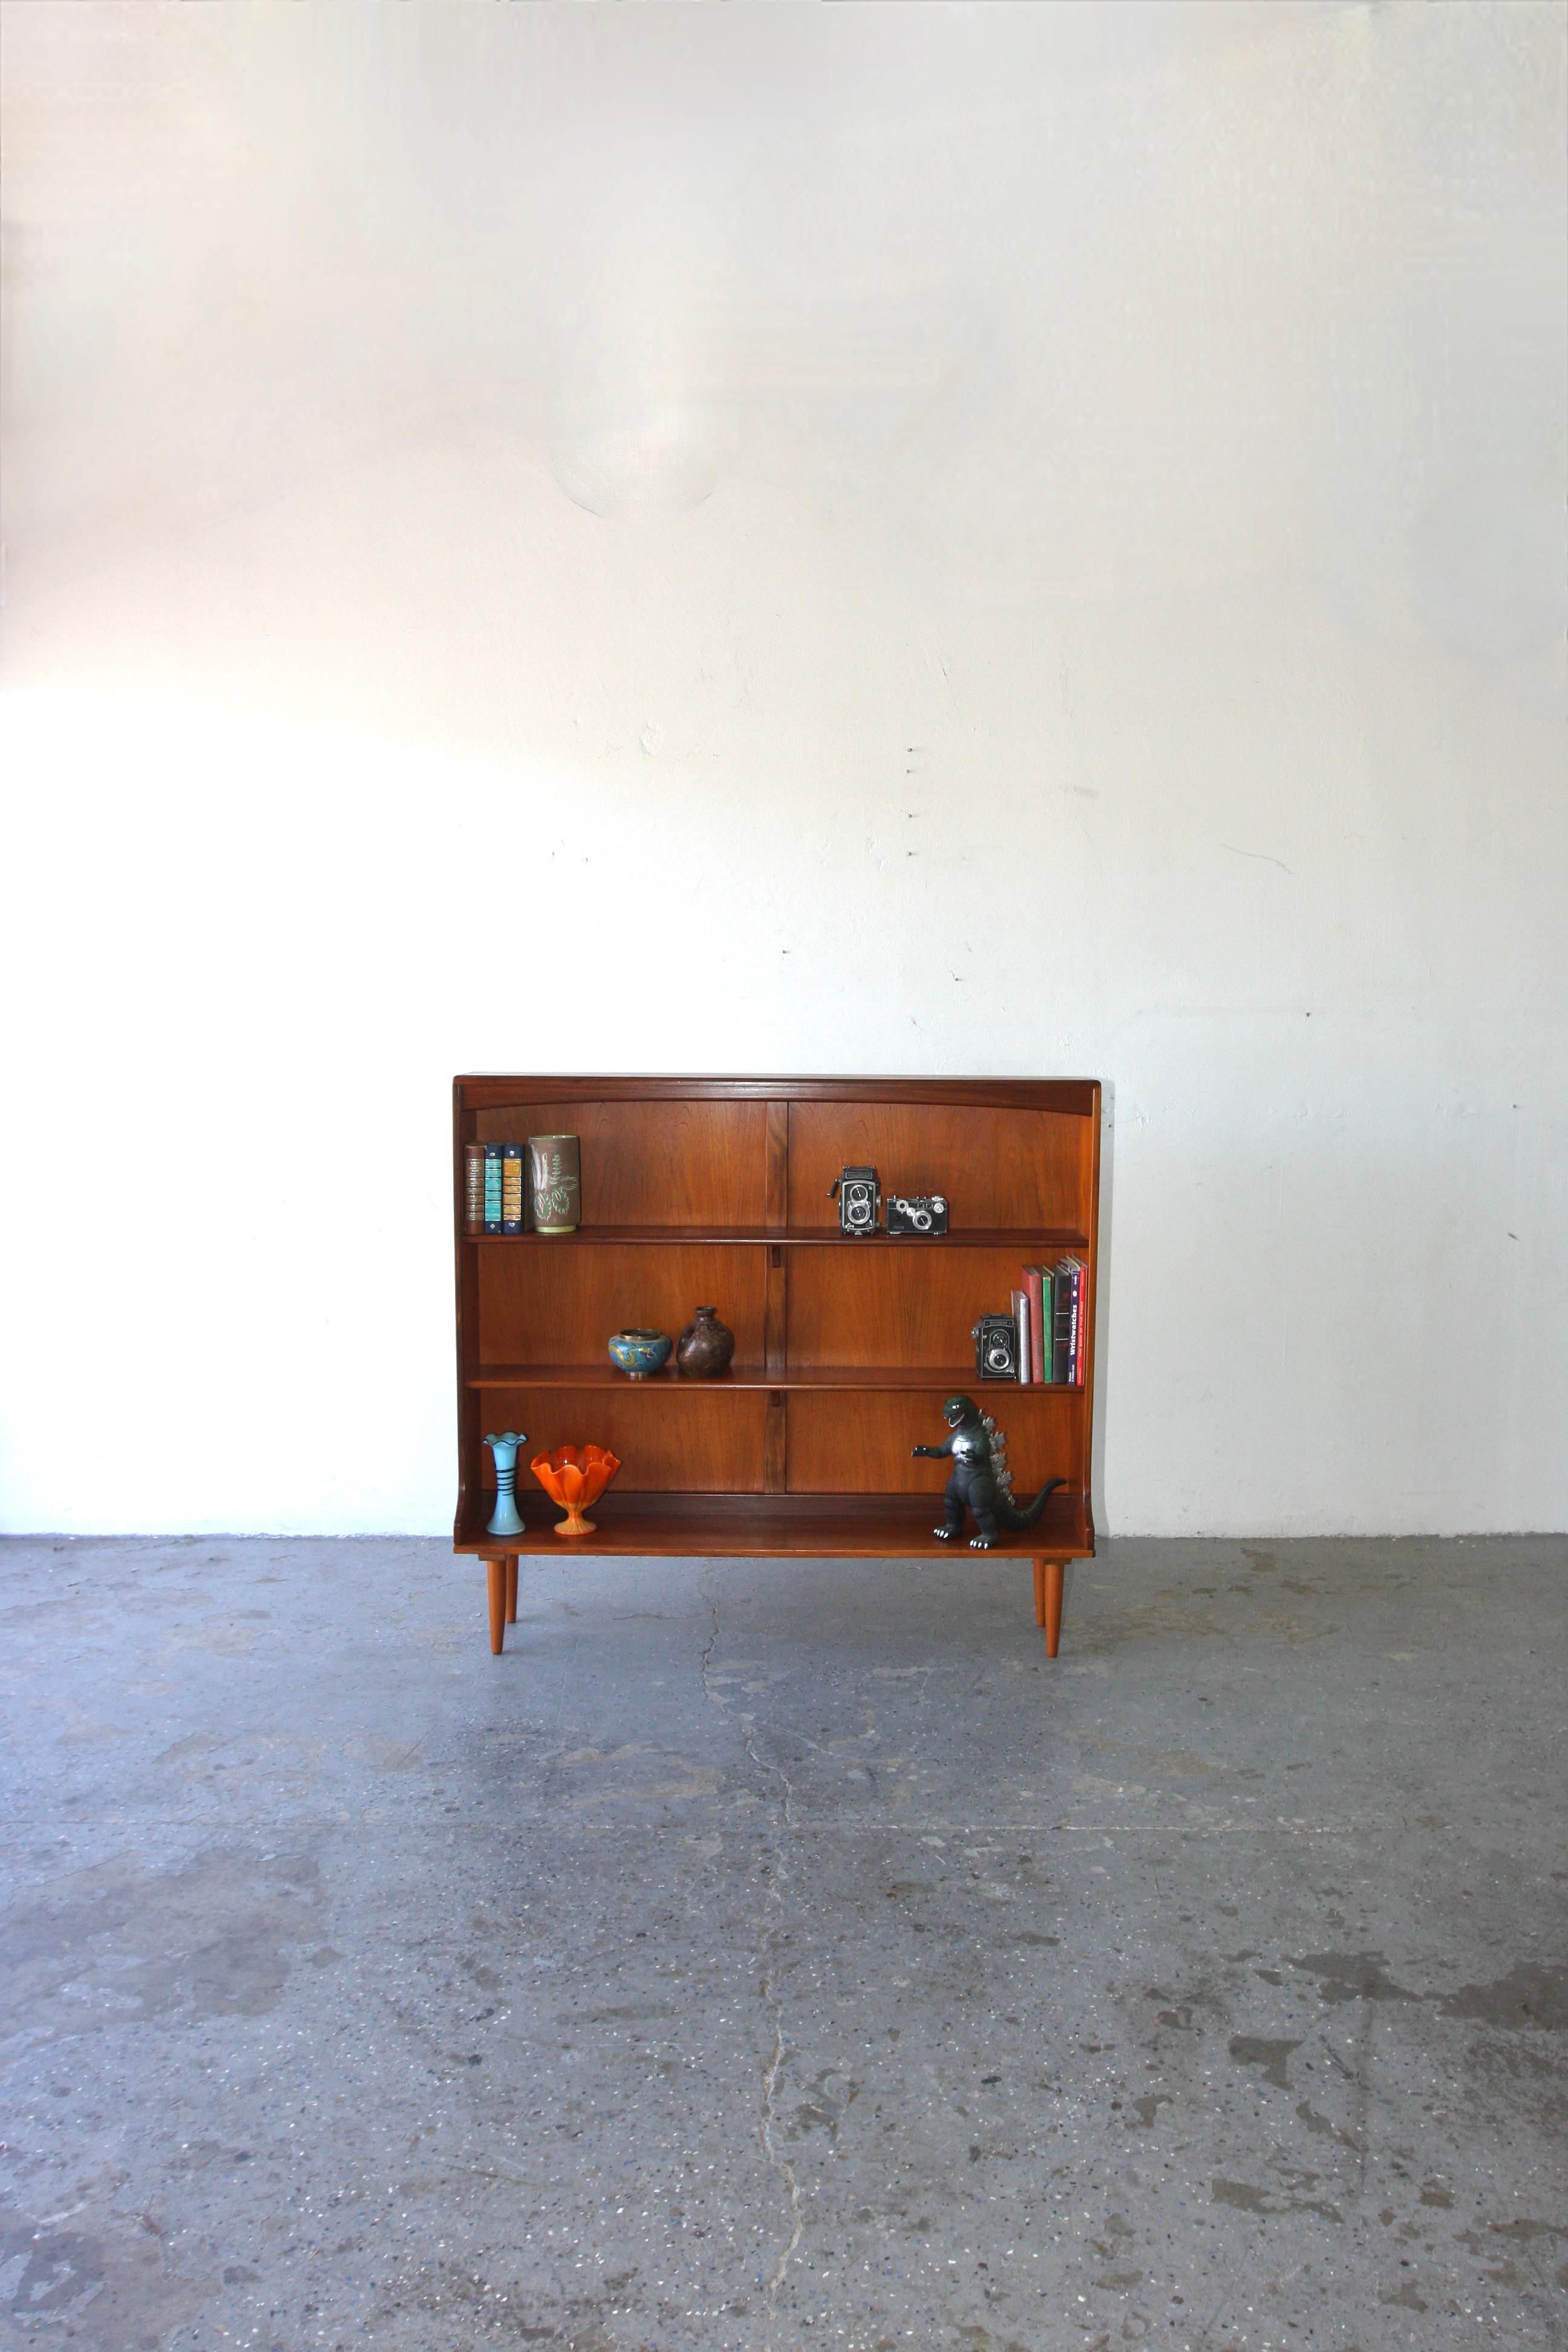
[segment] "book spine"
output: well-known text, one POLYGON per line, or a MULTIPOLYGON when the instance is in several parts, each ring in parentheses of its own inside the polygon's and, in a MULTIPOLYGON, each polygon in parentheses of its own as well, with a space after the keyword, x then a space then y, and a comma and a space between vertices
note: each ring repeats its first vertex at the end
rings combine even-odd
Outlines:
POLYGON ((1079 1262, 1077 1276, 1079 1315, 1075 1384, 1081 1388, 1086 1382, 1088 1341, 1088 1266, 1079 1262))
POLYGON ((1045 1362, 1047 1338, 1044 1318, 1044 1297, 1045 1271, 1040 1265, 1029 1265, 1025 1267, 1025 1287, 1027 1297, 1030 1327, 1030 1348, 1027 1376, 1032 1384, 1042 1384, 1047 1377, 1045 1362))
POLYGON ((1071 1328, 1071 1287, 1069 1269, 1067 1261, 1059 1261, 1054 1270, 1053 1282, 1054 1303, 1053 1322, 1053 1366, 1052 1376, 1054 1384, 1066 1385, 1069 1379, 1069 1343, 1071 1328))
POLYGON ((1066 1275, 1068 1295, 1065 1381, 1071 1386, 1081 1386, 1082 1336, 1083 1330, 1083 1282, 1084 1269, 1081 1262, 1074 1257, 1062 1261, 1060 1270, 1066 1275))
POLYGON ((502 1146, 501 1172, 501 1231, 505 1234, 521 1234, 524 1228, 522 1157, 521 1148, 513 1142, 502 1146))
POLYGON ((502 1146, 497 1142, 485 1145, 484 1177, 484 1231, 488 1234, 499 1234, 501 1230, 502 1189, 502 1146))
POLYGON ((469 1143, 465 1146, 465 1230, 470 1235, 482 1232, 484 1226, 485 1160, 485 1146, 481 1143, 469 1143))
POLYGON ((1017 1379, 1021 1384, 1027 1383, 1030 1376, 1031 1342, 1027 1294, 1023 1290, 1014 1290, 1012 1294, 1013 1318, 1018 1337, 1017 1360, 1017 1379))

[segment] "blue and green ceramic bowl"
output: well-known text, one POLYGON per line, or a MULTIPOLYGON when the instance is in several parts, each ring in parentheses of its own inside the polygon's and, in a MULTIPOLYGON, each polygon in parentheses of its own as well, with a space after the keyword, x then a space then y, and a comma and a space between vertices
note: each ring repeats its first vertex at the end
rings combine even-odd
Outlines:
POLYGON ((671 1354, 673 1341, 669 1336, 655 1329, 631 1328, 614 1335, 607 1343, 610 1356, 616 1366, 634 1379, 647 1377, 662 1369, 671 1354))

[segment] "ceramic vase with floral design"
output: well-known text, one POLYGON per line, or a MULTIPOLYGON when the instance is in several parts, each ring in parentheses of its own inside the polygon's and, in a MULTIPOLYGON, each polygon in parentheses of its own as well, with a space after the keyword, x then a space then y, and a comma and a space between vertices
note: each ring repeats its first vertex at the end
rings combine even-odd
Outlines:
POLYGON ((531 1198, 534 1230, 542 1234, 573 1233, 580 1223, 581 1176, 580 1138, 574 1134, 529 1136, 528 1140, 531 1198))

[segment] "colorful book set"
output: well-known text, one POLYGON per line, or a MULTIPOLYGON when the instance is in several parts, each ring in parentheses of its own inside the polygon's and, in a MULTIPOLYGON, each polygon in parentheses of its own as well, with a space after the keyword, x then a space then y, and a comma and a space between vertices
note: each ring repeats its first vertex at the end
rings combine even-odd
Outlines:
POLYGON ((521 1234, 524 1229, 523 1149, 515 1143, 468 1144, 465 1154, 465 1223, 468 1234, 521 1234))

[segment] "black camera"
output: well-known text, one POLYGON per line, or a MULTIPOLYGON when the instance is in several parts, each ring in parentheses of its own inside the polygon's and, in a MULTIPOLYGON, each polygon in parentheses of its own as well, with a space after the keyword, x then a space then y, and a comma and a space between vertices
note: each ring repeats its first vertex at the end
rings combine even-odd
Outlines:
POLYGON ((938 1195, 910 1198, 890 1194, 886 1204, 886 1229, 889 1235, 943 1235, 948 1232, 948 1203, 945 1196, 938 1195))
POLYGON ((837 1197, 840 1228, 846 1235, 864 1236, 879 1232, 880 1195, 876 1169, 868 1167, 846 1167, 830 1189, 829 1197, 837 1197))
POLYGON ((1019 1366, 1017 1325, 1010 1315, 992 1314, 983 1315, 971 1332, 976 1343, 975 1363, 977 1375, 983 1380, 1017 1381, 1019 1366))

